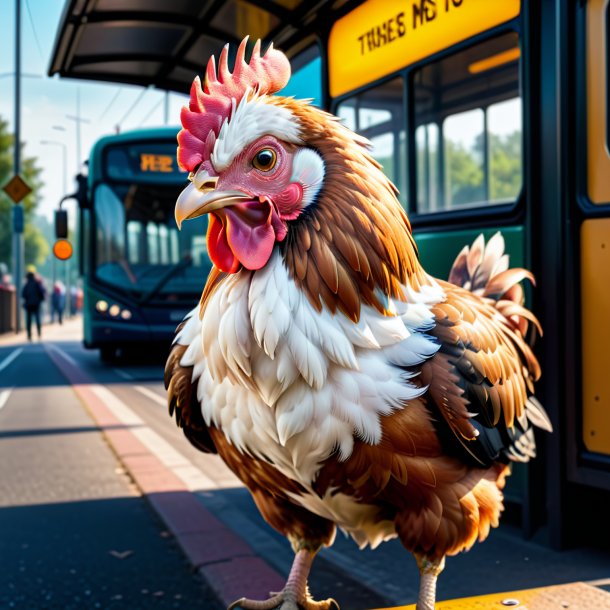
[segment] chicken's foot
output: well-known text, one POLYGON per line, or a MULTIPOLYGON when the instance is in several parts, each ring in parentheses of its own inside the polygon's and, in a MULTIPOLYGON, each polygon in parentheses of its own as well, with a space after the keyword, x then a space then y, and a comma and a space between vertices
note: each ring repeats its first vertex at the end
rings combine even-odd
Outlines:
POLYGON ((307 580, 315 552, 305 549, 297 550, 284 590, 278 593, 272 593, 269 599, 261 601, 242 598, 232 603, 227 610, 233 610, 239 608, 243 610, 339 610, 338 604, 332 599, 321 601, 315 601, 310 597, 307 585, 307 580))
POLYGON ((444 568, 445 564, 445 558, 435 559, 429 558, 424 555, 415 554, 415 556, 420 573, 420 585, 418 598, 416 606, 416 610, 435 610, 436 588, 437 578, 444 568))

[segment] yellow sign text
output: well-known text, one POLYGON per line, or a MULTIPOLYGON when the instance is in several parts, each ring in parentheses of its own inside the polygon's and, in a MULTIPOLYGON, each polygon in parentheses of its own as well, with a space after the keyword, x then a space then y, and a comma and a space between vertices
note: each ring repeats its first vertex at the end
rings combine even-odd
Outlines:
POLYGON ((512 19, 520 14, 520 0, 503 0, 497 3, 486 0, 367 0, 334 24, 330 34, 328 55, 331 96, 336 97, 381 78, 457 43, 512 19))
POLYGON ((150 154, 140 154, 140 168, 142 172, 156 172, 171 173, 173 170, 173 159, 171 156, 150 154))

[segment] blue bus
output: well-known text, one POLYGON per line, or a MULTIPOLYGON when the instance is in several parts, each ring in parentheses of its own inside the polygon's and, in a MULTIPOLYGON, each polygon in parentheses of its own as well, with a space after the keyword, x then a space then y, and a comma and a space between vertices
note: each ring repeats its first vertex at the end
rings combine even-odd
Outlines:
POLYGON ((84 294, 84 343, 87 348, 99 348, 102 360, 109 361, 127 348, 153 344, 169 345, 177 325, 197 302, 211 265, 206 248, 206 222, 204 218, 188 223, 179 233, 174 218, 174 208, 177 197, 187 182, 187 174, 179 170, 176 159, 176 136, 178 127, 140 130, 101 138, 94 146, 90 155, 87 178, 81 178, 78 198, 80 214, 80 262, 84 294))

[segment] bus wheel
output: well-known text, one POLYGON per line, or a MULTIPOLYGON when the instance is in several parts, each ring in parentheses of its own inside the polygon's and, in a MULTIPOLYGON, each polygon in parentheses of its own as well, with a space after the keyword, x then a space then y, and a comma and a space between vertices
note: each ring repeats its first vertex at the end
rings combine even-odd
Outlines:
POLYGON ((113 346, 104 346, 100 348, 100 358, 102 362, 107 363, 111 363, 115 361, 116 355, 116 348, 113 346))

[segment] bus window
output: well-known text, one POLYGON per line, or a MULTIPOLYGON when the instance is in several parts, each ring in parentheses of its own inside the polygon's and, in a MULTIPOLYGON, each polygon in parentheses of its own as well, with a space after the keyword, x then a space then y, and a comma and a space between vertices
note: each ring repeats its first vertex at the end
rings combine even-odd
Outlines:
POLYGON ((313 45, 297 55, 291 60, 292 74, 289 82, 283 90, 281 90, 280 95, 285 96, 293 96, 298 99, 312 98, 312 104, 319 107, 322 107, 322 91, 321 87, 322 77, 322 65, 318 45, 313 45))
POLYGON ((372 155, 383 166, 383 170, 400 191, 399 199, 404 206, 406 202, 406 147, 405 116, 403 88, 403 78, 397 77, 350 98, 340 104, 337 109, 337 113, 346 126, 369 139, 372 145, 372 155))
POLYGON ((521 105, 519 97, 509 100, 490 105, 487 110, 487 119, 489 158, 489 199, 494 202, 502 202, 514 200, 518 197, 523 180, 522 171, 522 128, 521 105))
POLYGON ((137 221, 129 221, 127 224, 127 235, 128 257, 129 264, 137 264, 141 262, 141 256, 142 246, 141 242, 142 238, 142 224, 137 221))
POLYGON ((486 199, 484 180, 484 114, 480 108, 448 116, 442 124, 444 155, 444 183, 445 207, 449 208, 462 206, 466 204, 482 202, 486 199))
POLYGON ((125 211, 121 201, 117 198, 112 189, 105 185, 101 185, 97 190, 96 213, 96 225, 97 259, 98 265, 103 265, 118 258, 123 258, 125 249, 123 228, 125 224, 125 211))
POLYGON ((159 256, 159 242, 158 238, 159 234, 159 226, 153 223, 148 223, 146 229, 147 233, 148 257, 148 262, 155 265, 160 263, 159 256))
POLYGON ((415 168, 418 213, 427 213, 472 207, 481 207, 513 202, 518 197, 522 184, 522 107, 519 78, 519 43, 517 34, 511 32, 486 41, 414 71, 412 83, 415 125, 415 168))
POLYGON ((162 287, 161 292, 167 293, 177 290, 195 290, 200 288, 201 280, 211 265, 205 249, 205 239, 207 224, 205 217, 186 223, 181 232, 177 230, 173 212, 176 199, 183 185, 151 185, 132 183, 102 183, 96 188, 93 199, 95 212, 96 232, 96 246, 95 274, 97 278, 120 289, 127 289, 132 293, 138 291, 143 293, 154 288, 160 277, 174 267, 180 266, 162 287), (184 259, 190 259, 189 265, 183 266, 184 259))
POLYGON ((420 125, 416 130, 415 134, 417 163, 417 194, 418 208, 428 205, 430 210, 434 211, 440 206, 439 191, 438 161, 439 149, 439 129, 437 125, 433 123, 425 125, 420 125))
POLYGON ((166 265, 170 263, 169 257, 168 228, 166 225, 159 225, 159 241, 160 259, 160 263, 166 265))

